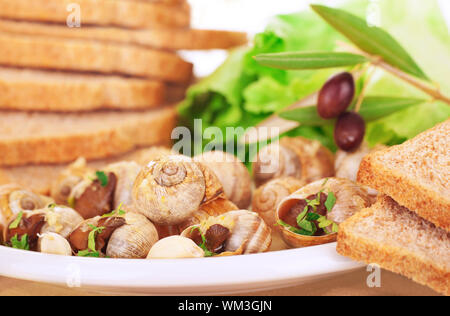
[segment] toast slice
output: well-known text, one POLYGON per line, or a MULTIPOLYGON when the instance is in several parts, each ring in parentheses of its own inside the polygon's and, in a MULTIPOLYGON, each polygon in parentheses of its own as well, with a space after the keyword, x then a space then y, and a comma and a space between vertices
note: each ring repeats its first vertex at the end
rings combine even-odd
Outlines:
POLYGON ((226 49, 237 46, 243 45, 247 43, 247 33, 213 30, 206 30, 163 28, 139 30, 133 30, 114 27, 106 27, 84 26, 80 28, 69 28, 63 24, 57 25, 44 23, 24 22, 20 22, 8 20, 0 20, 0 31, 33 36, 35 35, 88 40, 96 40, 106 42, 114 42, 130 44, 136 44, 160 49, 175 50, 196 50, 219 49, 226 49))
POLYGON ((75 3, 79 5, 80 11, 81 25, 120 26, 130 28, 173 27, 188 27, 190 23, 190 9, 187 4, 181 5, 175 5, 164 3, 157 3, 149 1, 111 0, 79 0, 75 1, 71 0, 0 0, 0 17, 18 20, 53 22, 66 23, 69 18, 71 13, 75 12, 70 5, 75 3))
POLYGON ((370 208, 363 210, 340 225, 337 248, 338 253, 358 261, 362 261, 368 264, 377 264, 386 269, 403 275, 423 285, 428 286, 436 291, 445 295, 450 295, 450 233, 421 218, 416 214, 401 206, 387 196, 380 196, 378 202, 370 208))
POLYGON ((152 50, 140 47, 90 41, 77 40, 13 34, 0 32, 0 64, 15 67, 24 67, 72 71, 93 72, 108 74, 120 74, 139 77, 156 78, 167 81, 183 83, 189 81, 192 76, 192 64, 184 61, 174 53, 152 50))
MULTIPOLYGON (((4 184, 15 183, 21 186, 32 190, 37 193, 46 195, 50 195, 51 185, 63 170, 68 167, 68 164, 45 164, 43 165, 31 165, 16 167, 8 167, 0 169, 0 185, 4 184)), ((88 161, 87 166, 94 169, 101 169, 109 164, 121 161, 134 161, 141 165, 143 165, 155 158, 155 152, 160 152, 160 147, 151 147, 149 148, 145 148, 133 150, 124 154, 111 157, 104 159, 88 161)), ((168 145, 168 140, 164 140, 161 144, 168 145)))
POLYGON ((171 106, 160 109, 138 112, 102 111, 95 112, 62 114, 50 113, 0 112, 0 166, 17 166, 29 164, 52 163, 61 163, 73 161, 81 156, 87 159, 99 159, 127 152, 137 147, 154 145, 170 139, 171 133, 176 124, 176 109, 171 106))
POLYGON ((398 203, 438 226, 450 231, 450 119, 398 146, 394 146, 371 154, 365 157, 361 163, 358 175, 358 182, 375 189, 391 197, 398 203))
POLYGON ((87 111, 101 109, 150 109, 164 104, 166 87, 163 83, 157 81, 127 78, 113 76, 85 75, 70 73, 59 73, 44 71, 19 69, 0 67, 0 109, 32 111, 54 111, 58 112, 87 111))

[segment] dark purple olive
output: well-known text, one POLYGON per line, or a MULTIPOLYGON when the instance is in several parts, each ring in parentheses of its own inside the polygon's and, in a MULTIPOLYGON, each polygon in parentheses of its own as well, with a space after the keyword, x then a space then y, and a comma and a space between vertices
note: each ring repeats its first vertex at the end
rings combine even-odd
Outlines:
POLYGON ((330 119, 338 117, 341 114, 348 108, 352 101, 355 93, 355 84, 353 76, 347 72, 343 72, 331 78, 327 81, 319 92, 317 109, 320 116, 325 119, 330 119))
POLYGON ((334 132, 334 138, 337 146, 342 150, 350 152, 355 150, 359 147, 363 140, 365 133, 365 122, 363 118, 357 113, 353 112, 347 112, 340 115, 337 121, 334 132))

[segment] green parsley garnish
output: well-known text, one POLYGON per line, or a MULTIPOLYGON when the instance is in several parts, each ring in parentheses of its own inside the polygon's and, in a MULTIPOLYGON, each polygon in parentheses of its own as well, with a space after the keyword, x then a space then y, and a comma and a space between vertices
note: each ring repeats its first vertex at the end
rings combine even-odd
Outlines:
POLYGON ((336 202, 336 198, 333 192, 329 192, 327 199, 325 203, 325 207, 326 207, 328 212, 331 212, 336 202))
POLYGON ((93 251, 89 249, 84 250, 80 251, 77 254, 77 256, 84 257, 94 257, 98 258, 100 257, 100 253, 97 251, 93 251))
POLYGON ((122 202, 118 207, 118 208, 109 213, 105 214, 101 216, 102 218, 113 217, 118 217, 122 216, 126 214, 126 211, 121 209, 121 208, 123 204, 122 202))
POLYGON ((72 208, 76 207, 75 206, 75 198, 74 196, 70 196, 67 201, 68 202, 68 206, 72 208))
POLYGON ((89 233, 88 238, 88 248, 94 252, 96 252, 96 237, 97 233, 102 233, 102 231, 106 228, 104 227, 97 227, 93 225, 89 224, 87 225, 93 230, 89 233))
POLYGON ((98 180, 99 180, 102 187, 106 187, 108 184, 108 176, 104 173, 106 172, 101 171, 97 171, 96 174, 98 180))
POLYGON ((18 215, 14 221, 9 225, 9 229, 16 229, 19 225, 22 219, 23 215, 23 211, 20 211, 18 214, 18 215))
POLYGON ((202 244, 199 245, 200 248, 204 251, 205 255, 205 257, 211 257, 215 255, 217 255, 216 254, 212 252, 207 248, 206 244, 206 240, 205 236, 201 233, 200 228, 197 226, 192 228, 191 233, 192 233, 196 230, 198 230, 202 239, 202 244))
POLYGON ((55 208, 57 205, 55 203, 51 203, 47 205, 47 209, 51 209, 50 210, 55 208))
POLYGON ((15 236, 11 238, 11 242, 12 248, 24 250, 30 250, 29 244, 28 241, 28 235, 26 234, 22 236, 20 240, 18 239, 18 235, 16 234, 15 236))

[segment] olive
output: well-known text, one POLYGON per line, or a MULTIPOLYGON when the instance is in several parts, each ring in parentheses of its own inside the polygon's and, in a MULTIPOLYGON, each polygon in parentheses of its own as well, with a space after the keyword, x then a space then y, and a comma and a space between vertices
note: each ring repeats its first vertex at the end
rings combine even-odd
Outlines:
POLYGON ((321 118, 330 119, 338 117, 341 114, 348 108, 352 101, 355 93, 355 83, 352 74, 344 72, 330 78, 323 86, 319 93, 317 110, 321 118))
POLYGON ((359 147, 363 140, 365 133, 365 122, 363 118, 357 113, 353 112, 347 112, 340 115, 335 126, 334 134, 334 138, 337 146, 341 149, 345 151, 354 151, 359 147))

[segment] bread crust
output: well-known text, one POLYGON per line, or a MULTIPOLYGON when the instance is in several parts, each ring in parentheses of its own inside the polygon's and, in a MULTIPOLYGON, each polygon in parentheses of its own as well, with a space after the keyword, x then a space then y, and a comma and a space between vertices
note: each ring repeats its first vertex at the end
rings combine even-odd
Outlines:
MULTIPOLYGON (((101 114, 93 113, 99 125, 93 130, 79 130, 83 123, 83 119, 77 119, 77 125, 69 130, 69 126, 65 126, 65 133, 58 133, 56 125, 54 133, 47 133, 43 135, 31 136, 22 136, 18 135, 0 140, 0 166, 19 166, 29 164, 61 163, 73 161, 79 157, 84 157, 88 159, 99 159, 121 154, 140 146, 147 146, 157 144, 169 139, 172 131, 176 124, 176 110, 172 107, 166 107, 161 109, 134 114, 133 119, 127 119, 127 112, 110 114, 103 111, 103 115, 115 115, 115 120, 124 119, 120 122, 102 125, 101 114)), ((62 124, 70 124, 70 118, 66 113, 62 124)), ((87 117, 92 114, 79 114, 87 117)), ((29 125, 30 120, 22 122, 29 125)), ((4 119, 8 119, 7 115, 3 114, 4 119)), ((38 122, 46 122, 45 118, 38 122)))
POLYGON ((247 33, 215 30, 178 29, 170 28, 163 28, 140 30, 133 30, 114 27, 103 27, 85 26, 80 28, 72 29, 62 25, 28 22, 21 22, 5 20, 0 20, 0 31, 5 32, 27 35, 50 36, 60 38, 65 38, 93 40, 141 45, 154 48, 172 50, 195 50, 218 49, 226 49, 247 43, 247 33))
POLYGON ((121 77, 68 74, 56 74, 51 72, 15 69, 0 68, 0 109, 31 111, 50 111, 61 112, 84 111, 103 109, 149 109, 162 105, 165 100, 166 87, 163 83, 153 80, 130 79, 121 77))
POLYGON ((171 82, 184 83, 191 79, 193 67, 191 63, 186 62, 174 53, 152 50, 134 46, 126 46, 117 44, 78 40, 72 40, 57 38, 51 38, 39 36, 29 36, 0 32, 0 63, 8 66, 88 72, 97 72, 107 74, 121 74, 138 77, 156 78, 171 82))
MULTIPOLYGON (((427 260, 422 258, 406 248, 402 248, 390 245, 388 240, 380 242, 370 238, 362 238, 352 233, 352 228, 359 225, 360 221, 365 218, 372 216, 376 208, 381 208, 388 209, 401 207, 388 197, 384 196, 374 205, 370 208, 365 209, 355 215, 340 225, 338 236, 337 252, 342 255, 352 258, 353 260, 365 262, 367 264, 378 264, 383 268, 405 276, 442 294, 450 296, 450 272, 444 268, 437 265, 431 260, 427 260)), ((409 211, 404 208, 403 211, 409 211)), ((403 229, 408 229, 408 226, 403 229)), ((439 247, 439 245, 434 246, 439 247)))
MULTIPOLYGON (((433 223, 437 226, 450 231, 450 196, 446 196, 424 185, 415 177, 411 177, 403 171, 399 169, 391 167, 386 163, 384 158, 386 154, 394 151, 400 155, 404 147, 411 146, 416 146, 417 137, 399 146, 394 146, 381 151, 375 152, 365 157, 361 163, 358 175, 358 182, 377 190, 393 198, 396 202, 412 211, 416 212, 420 217, 424 218, 433 223)), ((437 132, 443 128, 450 128, 450 120, 449 120, 420 135, 422 137, 437 132)), ((450 157, 443 157, 448 160, 450 157)), ((420 150, 419 146, 416 150, 420 150)), ((403 158, 408 160, 408 157, 403 158)))
MULTIPOLYGON (((77 0, 75 3, 80 6, 81 12, 81 21, 82 25, 100 25, 105 26, 110 25, 121 26, 129 28, 170 27, 188 27, 190 23, 190 9, 188 5, 175 5, 145 1, 111 0, 77 0)), ((68 17, 70 13, 67 9, 69 5, 75 2, 71 0, 16 0, 12 1, 8 0, 0 0, 0 16, 6 18, 18 20, 42 21, 66 23, 68 17)))

